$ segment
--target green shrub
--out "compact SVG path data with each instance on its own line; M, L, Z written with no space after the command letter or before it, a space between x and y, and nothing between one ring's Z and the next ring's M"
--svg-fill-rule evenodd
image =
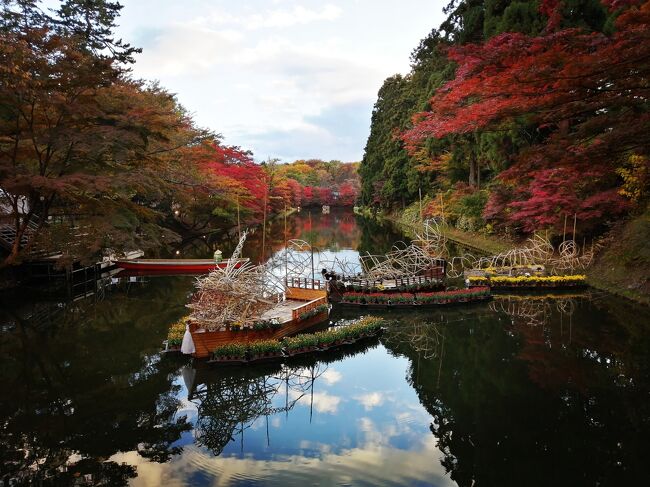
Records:
M280 341L274 340L257 340L259 341L250 342L248 345L248 349L252 355L263 355L268 353L273 354L278 354L282 352L282 345Z
M329 309L328 305L324 304L303 313L299 315L298 320L299 321L303 321L310 318L322 313L328 310Z
M214 350L213 355L215 358L234 357L244 357L246 354L247 347L245 343L234 342L232 343L226 344L218 347Z

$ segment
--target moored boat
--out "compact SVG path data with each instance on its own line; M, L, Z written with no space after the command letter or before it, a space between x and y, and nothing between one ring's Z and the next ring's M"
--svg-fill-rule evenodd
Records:
M113 261L117 267L128 270L140 271L165 272L182 272L207 273L217 268L225 269L229 264L232 259L227 259L217 262L213 259L134 259L130 260L117 260ZM250 260L247 258L240 258L234 260L234 265L237 269Z
M287 287L285 292L286 298L262 313L254 321L225 323L217 327L211 326L211 322L194 319L188 320L188 329L192 339L194 350L192 354L195 358L208 358L217 347L232 343L248 343L263 340L277 340L295 334L328 319L329 313L329 306L327 302L327 293L325 289L307 289Z
M285 278L280 278L271 263L254 265L247 259L239 259L246 236L245 231L227 265L217 267L206 276L197 279L195 295L187 306L191 311L188 317L183 320L186 328L179 351L197 358L209 358L216 347L266 340L278 339L298 332L326 319L329 314L329 305L327 301L327 292L323 282L312 280L303 280L302 286L290 285Z

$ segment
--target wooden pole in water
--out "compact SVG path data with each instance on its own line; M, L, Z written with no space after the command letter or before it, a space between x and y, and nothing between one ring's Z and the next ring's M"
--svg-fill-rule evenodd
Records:
M310 424L312 423L313 411L314 388L315 381L314 372L314 367L312 364L311 373L311 390L310 411Z
M442 220L443 224L445 222L444 207L444 203L442 193L439 193L440 199L441 212Z
M284 236L285 258L285 284L288 284L288 256L287 233L287 206L285 201L284 210Z
M268 412L265 416L266 416L266 432L267 442L267 446L270 446L269 426L268 416Z
M241 241L241 234L240 215L240 209L239 198L239 194L237 194L237 221L238 233L238 237Z
M313 237L312 239L313 233L312 229L311 210L309 213L309 226L310 230L309 235L309 241L311 253L311 278L313 284L314 276L314 263L313 242Z
M419 185L419 201L420 219L421 223L423 220L423 216L422 201L422 197L421 188Z
M265 258L265 233L267 213L267 209L268 189L268 185L265 185L265 195L264 199L263 218L263 223L262 246L262 262L264 262Z
M577 213L574 213L574 217L573 234L573 240L575 243L576 233L577 217Z
M565 240L566 231L567 219L567 214L565 213L564 225L563 234L563 243Z

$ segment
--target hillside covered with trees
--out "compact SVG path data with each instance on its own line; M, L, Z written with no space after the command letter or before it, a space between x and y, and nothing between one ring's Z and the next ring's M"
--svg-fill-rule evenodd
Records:
M447 19L423 39L411 55L411 73L388 77L379 91L372 117L371 131L359 171L362 178L362 203L379 211L399 212L409 205L416 207L422 193L424 218L442 216L462 230L505 233L522 237L540 229L561 236L566 220L576 217L578 238L590 238L607 230L612 222L645 208L650 180L650 0L452 0L444 9Z

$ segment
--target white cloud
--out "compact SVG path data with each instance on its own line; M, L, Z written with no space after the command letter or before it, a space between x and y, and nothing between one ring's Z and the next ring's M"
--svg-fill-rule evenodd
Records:
M369 393L360 395L354 397L354 399L364 406L365 410L368 411L374 408L374 407L382 405L384 401L384 397L382 393L376 392Z
M327 369L322 375L321 373L320 379L328 385L332 385L338 382L342 379L342 374L338 371L334 369Z
M308 407L312 406L312 398L313 400L313 406L314 410L320 413L336 414L342 400L341 397L322 392L317 392L312 395L306 394L301 397L299 391L289 391L289 397L294 400L300 397L298 404Z
M298 24L306 24L318 21L332 21L336 19L341 15L342 11L337 5L327 4L319 11L311 10L301 6L295 6L292 10L288 11L278 10L269 12L265 15L258 15L253 17L252 21L247 23L248 28L270 27L281 28L287 27Z
M224 135L226 142L254 150L257 160L273 157L289 158L318 157L328 159L359 160L368 134L371 110L378 90L386 77L408 69L408 54L442 17L434 15L441 8L426 0L407 0L406 5L384 0L321 3L314 0L253 0L237 3L224 0L174 2L159 0L125 0L119 36L144 49L133 69L137 77L160 80L161 84L177 94L181 103L192 112L198 123ZM405 8L419 13L415 16L403 14ZM350 117L351 109L358 115Z
M313 398L313 403L315 410L321 413L328 413L333 414L337 413L341 401L341 397L330 395L326 393L314 393Z
M238 15L222 10L214 10L207 16L202 16L193 20L196 25L214 25L244 28L248 30L269 29L285 29L292 26L309 24L322 21L331 22L340 17L343 11L340 7L332 4L327 4L319 9L310 9L298 4L290 8L272 9L257 13L247 13Z
M436 447L433 434L413 442L407 451L383 444L365 445L336 452L318 449L323 453L315 458L298 455L277 455L272 459L257 460L252 457L216 457L193 446L186 447L183 454L166 463L151 462L141 457L135 452L120 453L112 456L110 460L136 466L138 476L130 481L130 485L137 487L152 487L162 485L173 487L187 485L200 473L210 485L229 485L243 479L252 479L261 484L273 483L279 485L309 484L327 479L330 484L353 483L360 480L367 484L402 485L433 485L444 487L456 485L436 458L442 455ZM310 448L319 446L306 441L303 446Z

